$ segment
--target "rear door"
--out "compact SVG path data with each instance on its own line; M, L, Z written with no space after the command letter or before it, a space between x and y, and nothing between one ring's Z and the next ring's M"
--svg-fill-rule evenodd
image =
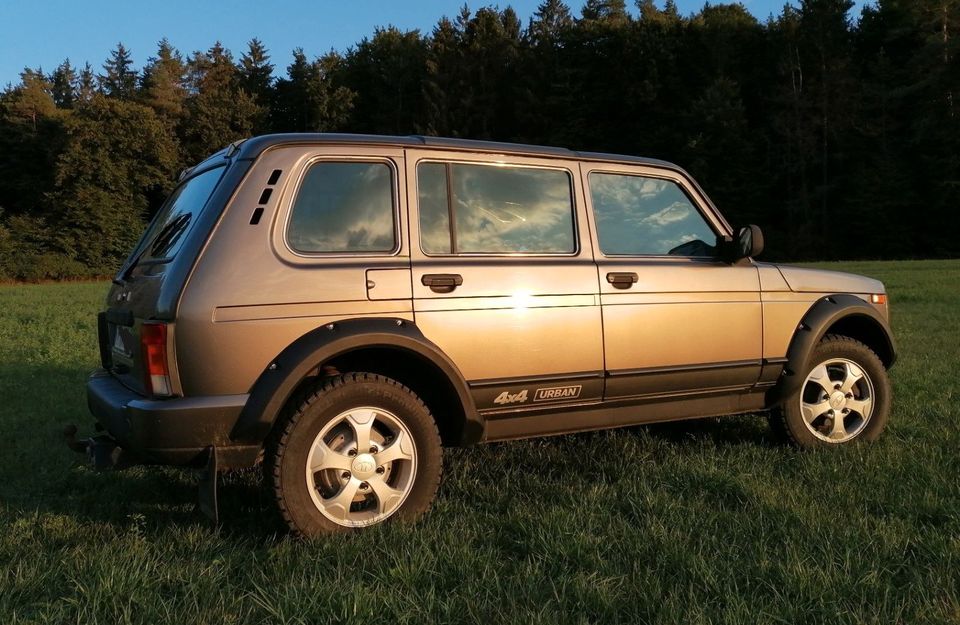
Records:
M582 195L576 163L549 159L408 149L407 160L415 320L420 330L454 360L469 384L479 410L498 412L598 401L602 396L603 351L597 275L582 209Z
M157 318L160 294L170 269L178 258L182 249L191 236L204 238L206 225L196 225L201 222L207 207L227 168L227 163L222 159L213 167L199 166L195 172L179 184L164 203L114 280L114 285L108 294L105 311L99 315L98 324L102 365L128 387L139 392L144 392L143 369L140 341L140 329L144 321Z
M752 386L759 377L762 352L762 322L758 270L751 264L729 265L718 258L715 247L717 236L728 232L685 178L668 170L622 165L584 163L583 170L599 272L607 374L606 399L731 391Z

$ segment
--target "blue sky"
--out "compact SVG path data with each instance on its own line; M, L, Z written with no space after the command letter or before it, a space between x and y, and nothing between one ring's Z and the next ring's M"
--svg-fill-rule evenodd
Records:
M342 50L371 34L376 26L394 25L403 29L418 28L428 33L441 15L456 15L463 0L424 0L410 1L386 0L355 0L351 2L295 0L273 3L268 0L231 0L215 2L208 0L163 0L151 2L131 0L0 0L0 86L18 82L20 72L25 66L42 67L47 73L67 57L77 67L89 61L97 72L109 52L120 40L130 49L138 67L156 51L156 42L165 36L184 53L207 48L218 39L238 57L252 37L259 37L270 50L273 61L280 72L289 63L292 48L301 46L311 58L332 49ZM542 0L514 0L510 2L468 2L472 8L493 4L513 6L525 23ZM744 0L744 5L762 20L772 13L779 13L786 0ZM677 0L678 7L685 15L703 7L704 0ZM584 0L567 0L576 15ZM858 15L864 0L859 0L853 14Z

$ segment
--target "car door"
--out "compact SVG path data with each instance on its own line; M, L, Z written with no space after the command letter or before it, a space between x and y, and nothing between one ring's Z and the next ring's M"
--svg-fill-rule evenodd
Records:
M727 225L708 208L708 203L685 177L669 169L584 162L582 167L600 282L607 378L605 399L678 395L709 392L731 392L752 386L759 377L762 353L762 318L758 270L748 261L731 265L717 258L716 235L730 235Z
M577 163L551 159L436 150L407 150L415 321L422 332L454 361L468 383L479 411L503 411L600 401L603 384L603 355L598 281L585 219Z

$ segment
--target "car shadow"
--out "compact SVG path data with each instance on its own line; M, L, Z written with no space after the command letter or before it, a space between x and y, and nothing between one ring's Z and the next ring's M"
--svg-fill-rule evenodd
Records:
M117 531L133 530L147 534L165 531L172 525L191 527L211 527L213 523L198 510L198 474L194 470L152 466L137 466L122 470L98 471L89 466L85 457L68 449L62 433L65 425L77 423L81 436L92 433L92 418L87 413L83 388L87 371L77 368L41 366L12 368L0 365L0 390L13 386L21 390L33 388L38 380L53 381L46 393L37 396L22 392L0 406L0 420L11 434L0 440L0 496L6 516L23 519L46 514L112 526ZM285 536L284 526L275 510L272 491L263 484L260 467L220 474L219 483L220 533L261 542ZM614 436L647 437L681 447L691 446L688 454L703 446L752 445L768 447L778 444L766 421L759 415L704 419L625 428ZM509 463L515 455L506 444L462 450L448 455L444 471L455 480L465 471L485 471L491 453ZM541 448L581 447L602 444L611 432L586 432L540 440ZM575 460L555 466L552 470L574 476L580 471ZM502 465L497 471L512 471Z

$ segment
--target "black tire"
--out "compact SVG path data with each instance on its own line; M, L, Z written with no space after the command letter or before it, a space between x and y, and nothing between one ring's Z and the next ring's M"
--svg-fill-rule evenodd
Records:
M279 423L268 446L264 465L266 482L272 485L279 512L293 534L303 537L347 531L352 528L334 521L323 512L311 493L314 484L308 484L307 463L314 444L325 427L344 413L359 407L369 407L387 411L404 425L413 441L416 461L410 478L412 483L402 503L383 520L401 519L411 521L423 514L434 500L440 481L442 465L442 445L437 426L427 407L411 390L394 380L372 373L351 373L325 379L295 401L283 422Z
M801 395L804 391L805 383L779 406L773 409L770 414L771 426L775 433L794 445L804 449L827 448L853 443L875 441L885 429L888 421L892 398L892 388L885 368L877 354L864 344L849 337L837 335L826 335L814 349L807 361L806 369L796 374L806 380L818 365L832 359L842 359L852 362L864 372L872 385L873 399L872 412L864 425L851 438L838 442L823 439L813 432L814 426L808 427L801 410ZM827 429L831 421L827 421L821 428Z

